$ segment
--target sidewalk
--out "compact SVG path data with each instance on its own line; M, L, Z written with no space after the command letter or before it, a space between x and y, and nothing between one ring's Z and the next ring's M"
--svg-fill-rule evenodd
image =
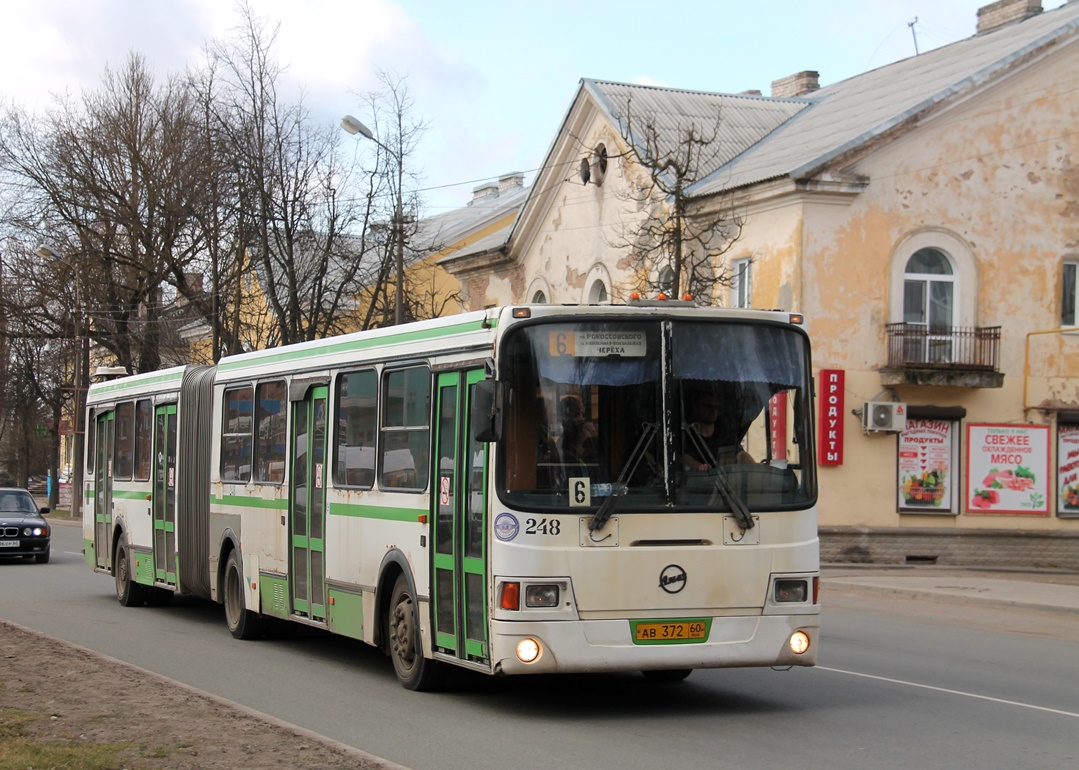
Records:
M924 598L965 603L987 603L1038 610L1079 614L1079 573L1012 569L987 569L830 564L822 566L821 591L826 600L828 593L871 593L908 598Z

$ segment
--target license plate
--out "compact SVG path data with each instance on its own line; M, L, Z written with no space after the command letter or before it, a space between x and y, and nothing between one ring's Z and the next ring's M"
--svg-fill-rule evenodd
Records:
M21 543L17 540L0 540L0 548L5 547L19 547Z
M634 644L681 644L700 643L707 640L710 628L711 618L699 618L695 619L660 621L631 621Z

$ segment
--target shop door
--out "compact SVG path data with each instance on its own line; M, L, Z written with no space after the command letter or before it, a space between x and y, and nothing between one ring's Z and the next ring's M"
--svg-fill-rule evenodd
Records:
M432 502L434 523L433 535L434 606L437 650L480 664L488 662L487 605L487 502L486 498L487 444L476 442L471 435L469 416L476 383L485 378L482 369L465 372L444 373L438 376L436 409L437 421L436 445L438 461L433 468Z
M303 400L292 402L292 470L290 482L290 515L292 611L315 620L325 620L324 533L325 529L327 416L328 388L323 385L309 388Z
M95 426L94 493L95 545L96 567L111 569L112 486L112 461L114 434L114 412L110 411L98 416Z
M156 407L155 419L154 456L152 499L153 525L154 531L153 542L155 581L176 585L176 481L177 406L173 404Z

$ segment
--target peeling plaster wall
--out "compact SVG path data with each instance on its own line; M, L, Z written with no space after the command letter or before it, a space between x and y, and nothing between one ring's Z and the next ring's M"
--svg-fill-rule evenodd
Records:
M634 204L624 199L628 191L626 158L619 157L621 140L609 124L597 118L580 135L575 158L578 162L602 142L610 155L606 174L601 185L597 185L594 178L586 184L581 181L577 162L569 162L553 184L553 204L545 214L539 237L524 249L519 258L526 285L537 276L545 277L551 289L550 303L577 303L587 301L588 289L586 279L596 264L603 265L615 285L607 287L613 301L623 301L628 293L629 275L621 261L628 255L628 248L622 245L625 223Z
M941 530L1056 531L1079 534L1079 520L1055 517L1055 476L1050 482L1050 516L972 515L960 501L958 516L897 513L897 435L864 435L854 410L870 399L888 399L879 370L887 361L886 323L902 320L902 269L913 250L927 244L943 248L955 259L961 282L957 326L1002 327L1001 361L1003 388L897 386L893 392L908 404L964 407L966 411L953 478L962 499L966 424L977 422L1050 423L1044 412L1023 410L1027 332L1055 328L1059 322L1062 260L1079 258L1079 137L1079 101L1072 74L1079 71L1079 44L1003 83L930 117L898 139L888 138L832 171L866 177L869 185L858 194L758 187L740 207L746 219L741 238L723 259L754 258L752 306L804 312L814 344L814 367L845 370L845 464L820 469L820 522L823 527L916 528ZM537 227L538 235L517 254L514 275L493 275L484 290L485 304L520 301L529 282L543 276L550 288L550 303L584 302L588 271L601 264L612 276L611 299L621 302L632 277L628 248L617 248L619 225L638 213L625 198L627 169L616 155L620 142L612 127L598 119L577 132L577 160L602 141L612 156L603 186L581 183L572 160L554 184L552 202ZM1079 340L1061 342L1056 337L1032 348L1028 405L1050 399L1079 404ZM729 303L726 287L716 287L720 305ZM1050 441L1050 461L1055 463L1055 440Z
M1003 388L968 389L921 386L896 386L898 398L908 403L966 407L968 422L1050 423L1043 413L1023 410L1027 333L1059 326L1062 259L1078 255L1079 225L1075 214L1079 200L1079 140L1073 130L1079 119L1079 99L1074 90L1074 73L1079 71L1079 45L1067 50L965 103L935 116L901 139L880 146L843 171L868 176L870 186L847 206L805 206L803 302L815 343L815 367L846 369L845 465L821 468L821 526L924 527L1079 531L1079 521L1055 517L1055 472L1050 475L1050 516L977 515L964 512L957 517L899 514L896 510L896 435L862 435L859 419L849 412L883 391L878 368L886 363L885 323L902 320L902 243L913 236L951 252L965 252L970 267L961 276L961 326L1002 327L1000 367L1005 376ZM1057 402L1075 400L1079 381L1079 339L1062 342L1057 335L1044 356L1032 346L1030 384L1042 381ZM1051 436L1050 461L1055 469L1055 439ZM960 481L961 465L954 469L953 481Z

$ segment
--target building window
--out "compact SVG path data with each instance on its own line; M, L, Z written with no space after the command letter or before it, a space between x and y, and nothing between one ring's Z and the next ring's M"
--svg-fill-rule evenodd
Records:
M596 280L592 285L589 294L589 304L600 304L608 301L609 295L605 284L600 280Z
M954 272L947 256L936 248L920 248L908 260L904 271L903 316L904 323L925 330L927 335L910 338L907 344L917 344L925 349L917 351L907 350L907 360L934 363L946 363L952 361L953 331L956 302L956 285Z
M547 304L547 299L545 293L542 291L536 291L532 297L531 303L536 304Z
M668 296L673 292L675 275L673 269L669 266L665 266L660 272L658 279L658 290Z
M1079 283L1079 262L1065 262L1063 266L1063 280L1061 322L1061 326L1077 326L1076 309L1077 281Z
M751 272L752 262L750 258L731 260L731 306L737 308L751 308L752 287Z

